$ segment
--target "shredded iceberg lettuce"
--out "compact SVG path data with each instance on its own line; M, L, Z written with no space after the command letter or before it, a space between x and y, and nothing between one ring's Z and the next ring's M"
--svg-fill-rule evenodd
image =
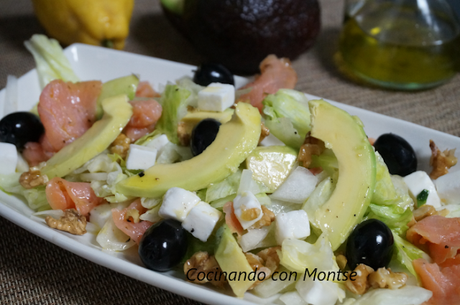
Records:
M397 194L387 167L383 159L378 152L375 152L376 158L376 182L373 195L371 201L376 204L383 205L389 205L394 203L397 199Z
M191 92L184 88L180 87L176 85L168 84L165 89L161 98L160 102L162 106L162 114L156 126L156 130L167 135L170 141L175 144L179 144L179 139L177 135L178 125L182 117L186 115L188 102L188 98L191 96Z
M316 267L320 271L329 271L338 270L338 267L334 259L334 255L329 241L326 235L322 234L318 239L315 244L311 244L305 241L292 239L285 239L282 244L281 252L279 254L280 260L280 264L292 271L298 272L303 274L307 268L313 271Z
M423 251L415 246L411 243L400 237L397 232L393 232L395 248L395 251L392 259L397 261L405 267L410 273L416 277L419 282L421 282L412 264L412 261L419 258L423 258L428 261L431 261L430 257Z
M409 304L414 305L419 305L423 303L431 298L433 293L426 289L420 287L407 285L403 287L398 289L375 289L371 290L366 293L360 298L356 300L353 304L356 305L366 305L370 304L375 305L405 305Z
M48 38L44 35L36 34L28 41L23 42L26 47L32 54L36 62L40 85L42 89L50 82L55 79L61 79L64 81L78 82L79 79L72 69L70 64L57 40Z
M231 195L235 195L236 196L240 182L242 174L242 170L238 169L237 171L221 181L216 183L212 183L207 189L206 194L206 202L211 202L215 201L219 199L225 198Z
M23 197L26 201L29 207L35 211L42 210L51 209L48 202L46 198L45 186L41 186L34 188L30 189L26 189L20 185L19 180L21 173L15 173L8 175L0 175L0 190L8 194L17 195Z
M285 89L281 89L275 94L269 95L264 99L263 104L264 105L263 112L265 115L265 124L273 135L287 145L298 149L302 144L307 133L311 129L310 124L310 114L308 106L308 100L304 94L295 90Z

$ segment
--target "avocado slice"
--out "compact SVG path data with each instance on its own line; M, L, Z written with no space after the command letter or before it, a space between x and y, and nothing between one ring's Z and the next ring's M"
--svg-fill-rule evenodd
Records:
M309 101L312 124L311 135L325 142L327 148L332 149L338 161L339 177L334 191L331 196L315 213L315 218L319 228L328 235L333 250L337 249L346 239L354 228L361 220L369 204L374 191L376 176L376 159L374 151L363 129L362 123L357 118L353 117L346 112L322 100Z
M169 11L176 14L180 15L183 13L184 9L184 1L186 0L160 0L161 4Z
M205 119L210 118L214 119L218 121L223 124L229 121L232 117L234 110L230 108L220 112L198 111L189 112L182 118L180 122L183 126L185 133L190 134L192 133L194 127L200 122Z
M95 122L92 127L85 132L82 136L62 149L47 161L46 165L41 169L41 173L47 175L49 179L56 177L62 177L70 173L83 165L88 161L102 152L114 141L129 121L132 115L132 107L128 102L128 97L124 95L113 96L102 101L102 107L104 111L104 115L101 120Z
M127 76L114 79L104 83L102 86L101 92L98 98L97 102L97 106L96 115L99 120L103 116L104 112L102 108L102 101L110 97L123 94L127 95L129 100L134 99L138 84L139 84L139 79L136 75L132 74Z
M246 160L246 167L251 170L253 174L253 179L260 182L267 187L267 192L272 193L279 187L289 174L293 168L297 159L297 151L290 147L286 146L274 145L276 146L258 147L250 153Z
M206 187L211 183L222 180L237 170L240 165L257 145L259 140L261 129L261 117L257 109L246 103L238 103L236 107L235 112L231 120L221 126L214 142L199 155L191 159L179 163L169 164L156 164L145 171L143 176L136 175L124 180L120 181L117 185L118 192L125 195L132 196L152 198L156 198L161 196L169 189L173 187L180 187L192 191L196 191Z
M218 230L217 235L218 246L215 252L215 257L219 265L223 272L226 272L228 283L237 297L242 298L247 290L253 285L255 281L250 279L249 275L253 271L244 254L231 232L228 226L225 224Z

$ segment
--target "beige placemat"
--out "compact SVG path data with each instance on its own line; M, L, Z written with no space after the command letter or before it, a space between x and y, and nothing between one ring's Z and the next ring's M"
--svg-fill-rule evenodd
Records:
M0 304L197 304L195 302L143 283L94 264L41 239L0 217ZM332 60L342 20L343 0L322 0L322 31L314 48L293 62L299 77L297 89L319 96L413 122L428 127L455 135L460 137L460 74L447 84L432 90L414 93L386 91L360 86L345 79L339 74ZM126 46L127 51L196 65L203 61L202 57L172 28L162 14L157 0L136 0L135 8L131 24L131 33ZM44 33L33 14L31 3L27 0L2 0L0 12L0 88L5 87L7 74L20 76L34 67L33 59L23 46L23 41L30 38L33 33Z

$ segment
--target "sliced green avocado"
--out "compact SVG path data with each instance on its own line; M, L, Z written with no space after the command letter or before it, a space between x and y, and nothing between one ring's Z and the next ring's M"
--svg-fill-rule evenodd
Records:
M291 147L285 146L271 146L267 147L258 147L253 151L249 155L246 160L246 167L251 170L253 174L253 179L260 182L267 187L267 192L272 193L278 188L289 174L292 169L293 168L297 158L297 151Z
M118 192L125 195L132 196L152 198L156 198L161 196L169 189L173 187L180 187L192 191L200 190L207 187L211 183L222 180L237 170L240 165L257 145L259 140L261 129L261 118L257 109L246 103L238 103L236 107L235 112L231 120L221 126L214 142L209 146L199 155L191 159L182 162L171 164L156 164L145 171L143 176L136 175L124 180L120 181L117 185Z
M98 98L97 102L97 106L96 115L98 119L102 117L103 113L102 105L102 101L109 97L113 97L114 96L123 94L127 95L129 100L134 99L138 84L139 84L139 79L136 75L132 74L127 76L114 79L104 83L102 86L101 92Z
M338 161L339 171L339 177L334 191L330 197L315 213L315 218L320 229L328 235L333 250L337 249L347 238L357 223L360 222L369 204L374 191L376 175L376 160L374 151L365 133L361 122L344 111L322 100L309 101L312 123L311 135L325 142L327 148L332 149Z
M191 134L194 127L200 122L205 119L210 118L214 119L218 121L223 124L230 121L233 114L233 109L229 108L222 112L197 111L189 112L181 119L180 124L182 122L185 133Z
M218 244L215 253L215 257L219 265L223 272L226 272L228 283L237 297L242 298L244 294L255 282L254 280L250 280L250 274L253 270L247 260L242 250L235 239L227 225L225 224L218 230L217 235Z
M102 107L104 111L104 115L101 120L95 122L92 127L85 132L82 136L62 149L47 161L46 165L41 169L41 173L47 175L49 179L56 177L62 177L70 173L83 165L88 161L102 152L114 141L129 121L132 115L132 107L128 102L128 97L124 95L113 96L102 101Z

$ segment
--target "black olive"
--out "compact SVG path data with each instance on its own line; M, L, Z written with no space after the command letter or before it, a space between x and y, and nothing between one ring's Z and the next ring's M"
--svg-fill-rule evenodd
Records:
M13 144L18 148L16 149L22 150L27 142L38 142L40 138L44 132L44 128L41 122L38 117L34 114L29 112L16 112L9 114L0 120L0 142L4 142Z
M417 159L413 148L406 140L399 136L394 134L389 133L381 135L374 143L375 150L381 155L385 162L389 170L390 174L394 174L402 176L405 176L417 170Z
M352 232L348 239L346 250L346 255L349 267L354 270L358 264L364 264L371 267L375 270L382 267L387 267L392 257L393 251L394 239L391 230L382 221L374 219L369 219L359 224Z
M198 123L193 130L191 135L190 144L191 150L193 155L196 156L202 153L215 139L219 130L221 123L214 119L208 118L210 119L205 119Z
M232 73L226 68L222 64L209 63L205 63L198 67L198 68L195 72L193 80L196 84L203 86L207 86L211 83L215 83L215 82L219 83L228 84L234 85L234 77Z
M185 230L177 220L167 219L151 226L144 234L140 242L138 251L142 262L149 269L162 272L169 271L182 261L187 251L187 236Z

